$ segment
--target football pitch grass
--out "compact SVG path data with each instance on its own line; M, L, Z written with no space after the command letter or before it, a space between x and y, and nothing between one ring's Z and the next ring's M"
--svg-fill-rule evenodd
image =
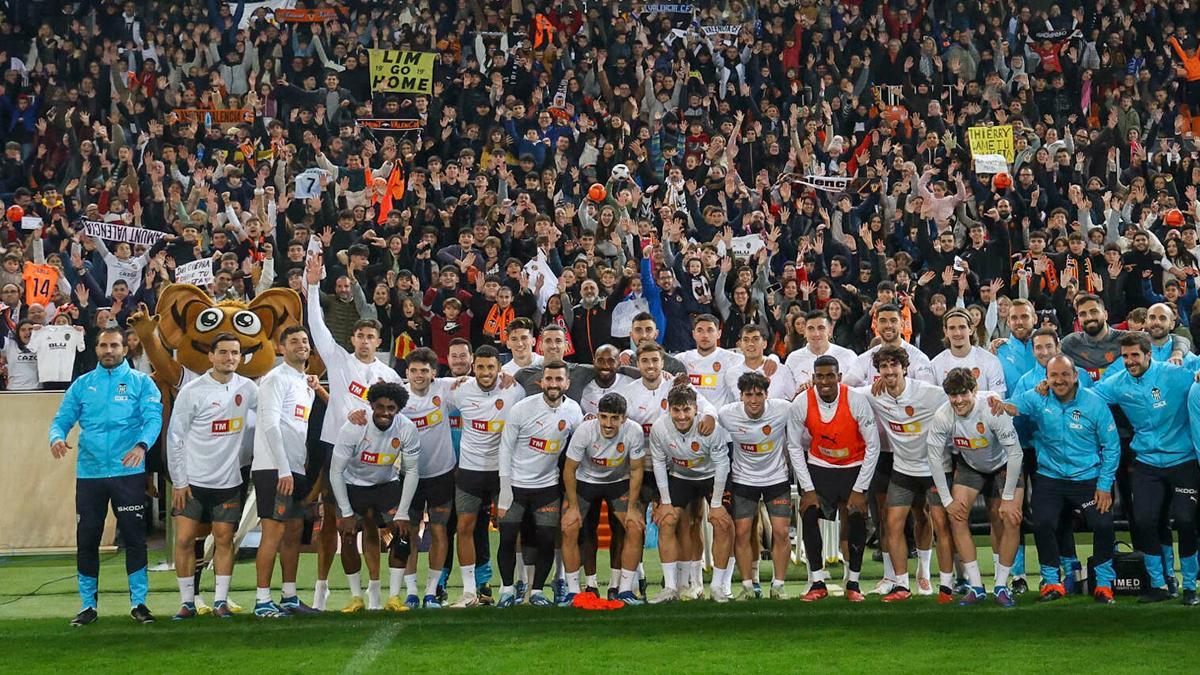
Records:
M939 606L931 596L885 606L876 595L855 606L836 596L812 605L797 600L805 587L805 569L794 565L789 569L789 601L732 602L723 605L702 601L601 612L551 608L449 610L343 615L337 612L349 599L339 562L333 565L328 613L318 617L263 621L245 614L223 621L206 615L184 623L169 620L179 605L174 573L151 573L149 605L159 620L151 626L135 625L129 617L122 553L102 555L100 621L86 628L70 628L67 621L78 610L73 557L0 558L0 641L5 671L14 673L139 672L361 672L473 673L546 672L574 673L649 672L1146 672L1189 668L1200 629L1200 610L1173 602L1140 607L1134 597L1119 597L1117 606L1097 606L1088 597L1073 597L1046 606L1034 602L1034 592L1018 598L1018 608ZM246 608L253 606L253 564L244 560L236 566L231 596ZM303 600L310 601L316 556L302 555L299 583ZM655 550L646 551L653 596L660 578ZM866 562L864 591L880 576L880 564ZM212 574L205 572L204 595L211 602ZM607 581L606 553L601 553L600 585ZM980 549L981 565L990 573L990 551ZM459 593L457 573L449 590L452 601ZM840 583L841 567L833 566L834 583ZM150 550L150 561L161 559L161 551Z

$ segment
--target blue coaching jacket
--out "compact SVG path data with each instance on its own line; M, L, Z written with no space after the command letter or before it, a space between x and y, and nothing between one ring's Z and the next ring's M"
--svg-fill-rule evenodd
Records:
M1035 426L1033 443L1038 453L1038 473L1051 478L1074 481L1097 480L1096 488L1110 493L1120 458L1120 442L1112 414L1103 398L1089 390L1078 388L1073 399L1066 402L1059 401L1052 391L1043 397L1034 389L1029 389L1009 401L1017 406L1020 415L1028 416Z
M1190 369L1154 360L1141 377L1134 377L1126 369L1112 377L1103 378L1092 390L1111 404L1119 406L1130 421L1135 432L1131 444L1138 461L1151 466L1164 468L1195 460L1196 454L1191 438L1188 405L1189 394L1194 382L1194 374Z
M160 392L151 378L142 372L131 369L126 361L111 369L100 366L76 380L67 391L49 430L50 443L65 439L76 422L81 428L78 445L77 478L103 478L138 474L144 472L144 463L132 468L121 465L123 456L139 442L148 448L154 444L161 430L163 409Z

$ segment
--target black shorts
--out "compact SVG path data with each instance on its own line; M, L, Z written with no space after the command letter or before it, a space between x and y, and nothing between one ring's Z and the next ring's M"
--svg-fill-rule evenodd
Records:
M237 525L240 521L243 501L240 496L243 491L241 486L226 488L210 488L190 486L191 496L186 499L183 509L172 508L172 515L186 518L203 524L222 523Z
M638 500L638 508L644 511L650 504L661 502L661 497L659 491L658 485L654 476L650 471L643 474L643 481L639 491Z
M455 507L458 513L477 513L490 508L495 501L499 493L500 485L498 471L478 471L459 468L455 477L455 494L454 499Z
M239 493L239 498L243 505L246 503L247 498L250 487L252 485L251 472L251 465L241 466L240 471L242 482L238 487Z
M788 518L791 514L790 484L786 481L768 486L750 486L734 482L730 484L729 492L731 493L734 519L751 519L757 513L760 501L765 505L769 517L776 518Z
M252 476L256 497L258 515L260 519L283 521L303 518L306 513L303 502L310 488L309 482L305 475L293 473L293 489L291 495L277 494L278 473L275 469L253 471Z
M409 512L410 521L417 524L421 521L423 514L428 513L429 523L433 525L446 525L449 521L455 495L455 475L453 470L437 476L420 479Z
M401 500L403 490L402 481L394 480L385 483L369 486L347 485L347 491L350 504L356 518L364 522L369 516L379 528L389 526L395 515Z
M607 502L611 513L625 514L629 507L629 480L618 481L618 482L601 484L578 481L576 485L576 491L581 519L586 522L589 514L594 506L598 506L602 501Z
M686 479L678 477L672 474L668 478L668 486L671 502L674 507L685 509L695 502L700 500L707 501L711 500L714 486L714 478L696 479Z
M886 494L889 486L892 474L894 457L892 452L880 452L870 486L870 492L874 494Z
M837 506L846 504L850 497L861 470L861 465L842 468L834 468L814 465L810 463L808 469L825 515L831 519L832 515L837 513Z

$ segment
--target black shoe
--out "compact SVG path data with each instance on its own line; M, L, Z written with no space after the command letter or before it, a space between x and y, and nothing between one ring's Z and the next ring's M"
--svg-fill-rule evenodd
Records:
M492 587L488 584L480 584L477 588L477 595L481 597L485 596L491 598L492 596Z
M440 585L436 587L435 596L440 604L444 605L448 604L448 594L445 587Z
M1024 578L1016 578L1011 581L1010 585L1010 589L1014 595L1022 595L1028 592L1029 588L1027 580Z
M617 588L609 587L606 593L607 599L611 601L616 599L619 589Z
M1200 598L1197 597L1197 592L1194 590L1184 590L1182 593L1182 597L1181 604L1191 606L1200 605Z
M598 588L594 586L588 586L584 588L584 592L590 593L594 594L598 596L599 595Z
M883 558L882 550L876 549L872 553L872 560L876 562L882 562Z
M1055 601L1062 599L1065 595L1056 589L1043 589L1036 602L1045 603Z
M1150 588L1143 592L1139 597L1139 603L1150 604L1165 601L1170 599L1170 594L1168 590L1164 588Z
M88 625L97 621L98 619L98 614L95 608L88 607L83 609L71 620L70 625L76 627Z
M845 587L846 591L851 591L860 592L860 586L858 581L847 581Z
M140 604L131 610L130 615L137 622L144 624L153 623L156 619L145 604Z
M1180 593L1177 579L1173 573L1166 575L1167 590L1171 599L1180 597Z

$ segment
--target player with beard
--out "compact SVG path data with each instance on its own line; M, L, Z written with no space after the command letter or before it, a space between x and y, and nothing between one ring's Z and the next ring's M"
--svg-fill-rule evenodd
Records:
M858 584L866 541L867 495L880 453L880 441L875 415L867 396L841 383L840 364L832 354L822 354L813 364L812 385L791 404L788 426L789 451L797 482L803 493L799 507L808 562L810 587L802 599L809 602L820 600L828 595L825 582L829 575L824 569L822 534L818 524L822 510L829 518L839 513L847 527L847 577L845 597L853 603L865 600Z
M499 458L500 493L497 506L501 537L498 555L503 584L499 608L510 607L517 603L514 585L517 539L527 518L532 521L537 553L534 576L530 583L532 593L529 603L534 606L551 606L552 602L543 596L543 589L553 561L555 540L559 528L561 502L558 458L566 448L570 436L582 420L583 415L577 403L564 396L568 380L567 363L556 360L543 364L539 394L526 397L512 407L501 435Z
M902 349L908 354L910 366L908 377L936 385L937 381L928 357L915 346L903 339L901 331L902 319L900 308L894 304L887 304L880 307L876 312L875 318L876 330L880 343L857 357L843 378L848 386L856 387L873 384L880 376L873 359L875 353L886 346Z
M640 312L634 316L631 323L630 342L631 347L621 352L620 359L622 366L636 370L636 364L637 346L646 341L651 341L662 344L659 340L660 333L659 328L653 316L648 312ZM666 352L663 369L672 376L687 372L686 366L676 358ZM633 372L625 372L632 377L637 377Z
M804 334L806 342L805 346L787 355L785 364L791 372L796 383L810 382L813 377L816 360L822 356L828 355L837 360L839 372L847 372L857 356L853 351L831 343L830 336L832 325L828 316L823 310L812 310L805 315Z
M893 567L895 587L882 599L886 602L904 601L910 598L907 567L908 548L904 531L905 522L910 512L922 513L928 505L931 528L922 528L918 519L917 537L919 562L918 575L918 594L932 594L932 588L928 588L932 540L936 535L940 573L939 603L952 600L953 569L950 536L938 489L931 476L926 439L929 424L946 398L942 388L907 377L908 353L900 347L886 345L873 354L874 365L881 377L870 389L872 407L881 422L894 458L893 469L887 490L884 534Z
M500 371L499 355L494 348L486 345L476 349L473 366L475 377L459 384L451 391L450 402L460 413L463 423L455 491L455 509L457 513L457 546L460 570L463 582L463 596L451 606L457 608L477 606L485 597L490 603L490 589L476 578L476 559L490 560L488 553L487 521L499 491L498 463L500 438L510 411L524 396L519 386L501 387L497 379Z
M1175 313L1167 303L1157 303L1148 307L1144 328L1150 339L1151 345L1151 360L1155 362L1170 362L1172 355L1177 347L1176 336L1173 332L1176 324ZM1124 359L1117 358L1104 372L1102 380L1106 380L1125 371ZM1194 361L1200 358L1188 351L1183 357L1183 365L1188 366Z
M606 394L620 389L632 379L618 372L620 351L614 346L607 344L599 347L596 351L592 366L593 379L585 385L577 401L585 415L597 415L599 402Z

